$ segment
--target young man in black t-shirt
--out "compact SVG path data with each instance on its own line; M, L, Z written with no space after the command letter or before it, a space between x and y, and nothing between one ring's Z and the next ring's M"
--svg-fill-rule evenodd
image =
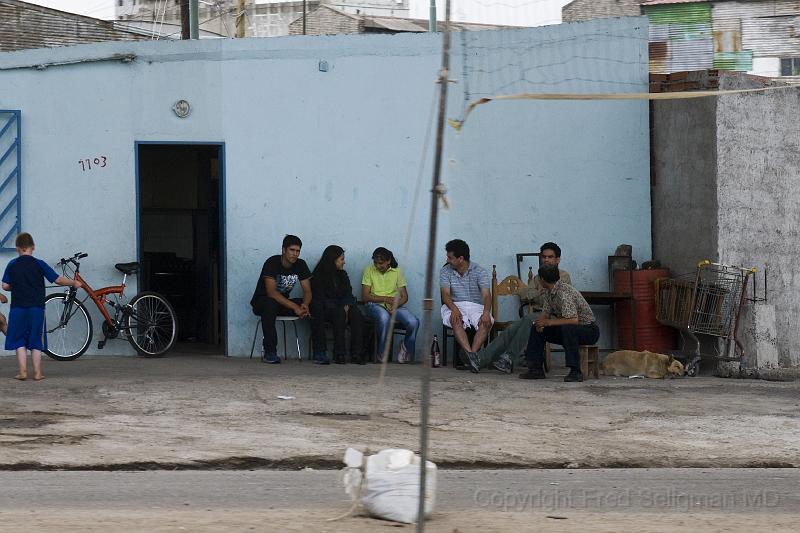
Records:
M282 253L271 257L264 262L251 302L254 314L261 317L262 325L264 354L261 362L276 364L281 362L277 352L277 335L275 324L276 316L297 316L301 318L309 316L309 307L312 297L310 281L311 274L305 261L299 258L302 243L298 236L286 235L282 244ZM302 299L290 299L289 295L298 281L302 287L303 295Z

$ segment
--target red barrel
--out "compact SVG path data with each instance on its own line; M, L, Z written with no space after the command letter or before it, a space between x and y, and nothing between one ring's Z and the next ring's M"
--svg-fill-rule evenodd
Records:
M663 353L677 348L677 331L673 328L663 325L656 320L655 313L655 279L669 277L669 269L655 269L636 271L615 271L614 276L614 293L620 293L631 294L634 302L635 315L636 341L635 346L633 340L633 324L630 301L619 302L615 306L619 347L623 349Z

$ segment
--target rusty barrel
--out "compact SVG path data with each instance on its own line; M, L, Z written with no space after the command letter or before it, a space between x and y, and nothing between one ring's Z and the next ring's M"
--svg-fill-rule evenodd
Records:
M633 320L630 301L619 302L615 306L619 348L663 353L677 348L677 333L675 329L663 325L656 320L655 291L655 279L669 277L669 269L655 269L636 271L615 271L614 276L614 293L620 293L631 294L635 304L636 343L633 342Z

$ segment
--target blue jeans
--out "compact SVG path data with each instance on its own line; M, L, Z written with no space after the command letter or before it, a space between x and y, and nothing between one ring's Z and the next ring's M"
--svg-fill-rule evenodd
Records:
M397 311L396 316L396 323L405 329L404 345L411 361L415 361L415 345L417 333L419 326L419 321L409 310L404 307L400 307ZM391 315L382 305L370 302L366 306L367 314L374 320L377 339L378 355L383 353L387 335L389 332L389 327Z
M598 341L600 332L596 322L586 325L570 324L558 326L549 326L544 328L542 332L538 332L535 327L531 327L529 339L526 351L526 357L529 369L542 369L544 364L544 352L546 342L558 344L564 347L566 366L580 372L580 354L579 349L580 345L589 345L594 344Z

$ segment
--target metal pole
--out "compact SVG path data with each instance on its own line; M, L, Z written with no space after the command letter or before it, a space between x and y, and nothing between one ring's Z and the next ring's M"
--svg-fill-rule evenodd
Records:
M189 17L190 35L190 39L199 39L199 27L198 4L198 0L189 0Z
M303 0L303 5L302 26L302 34L305 35L307 34L307 0Z
M181 24L181 39L190 39L189 7L189 0L181 0L180 8Z
M235 32L236 38L244 38L246 33L246 29L245 25L246 21L246 4L245 0L238 0L237 5L237 12L235 20Z
M436 148L433 169L428 247L423 305L423 338L430 346L431 316L433 305L433 282L436 248L436 240L438 220L438 204L442 193L441 176L444 142L444 130L446 119L446 108L449 78L450 54L450 34L449 30L450 14L450 0L445 0L445 22L443 35L442 66L439 73L440 95L436 135ZM426 466L428 458L430 386L431 361L429 357L424 356L421 389L420 450L421 463L420 474L420 485L416 531L420 533L424 533L425 525Z
M437 32L437 19L436 4L436 0L430 0L429 15L429 27L428 32Z

